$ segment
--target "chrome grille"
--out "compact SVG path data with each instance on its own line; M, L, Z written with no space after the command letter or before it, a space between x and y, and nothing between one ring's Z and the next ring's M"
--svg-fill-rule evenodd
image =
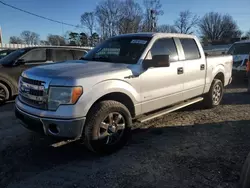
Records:
M30 106L40 109L47 109L47 95L46 91L45 86L44 87L45 82L37 80L30 79L28 78L22 77L20 78L19 87L19 99L24 103Z

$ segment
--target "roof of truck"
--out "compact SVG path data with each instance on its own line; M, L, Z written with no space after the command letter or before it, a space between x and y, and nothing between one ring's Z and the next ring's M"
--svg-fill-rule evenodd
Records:
M243 41L234 42L237 43L250 43L250 40L241 40Z
M46 48L61 49L65 49L80 50L84 51L89 50L81 47L69 46L34 46L32 47L25 47L21 49L29 49L42 48Z
M193 38L196 36L192 35L185 34L175 33L166 33L150 32L142 32L138 33L135 33L123 34L116 37L123 36L134 36L149 37L159 36L160 37L170 37L185 38Z

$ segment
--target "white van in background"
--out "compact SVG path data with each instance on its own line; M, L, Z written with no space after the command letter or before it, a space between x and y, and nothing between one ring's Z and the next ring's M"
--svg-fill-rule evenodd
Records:
M229 49L227 53L233 55L233 76L236 77L241 77L246 78L246 64L249 57L250 51L250 40L245 40L243 41L235 42Z

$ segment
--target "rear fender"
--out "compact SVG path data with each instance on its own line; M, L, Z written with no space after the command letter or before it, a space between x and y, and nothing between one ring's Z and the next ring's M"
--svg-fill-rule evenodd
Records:
M210 71L208 69L206 80L206 84L204 92L205 93L209 92L209 90L213 81L215 77L218 73L223 73L224 77L225 75L225 69L224 65L220 64L221 65L217 65L214 69L213 67Z

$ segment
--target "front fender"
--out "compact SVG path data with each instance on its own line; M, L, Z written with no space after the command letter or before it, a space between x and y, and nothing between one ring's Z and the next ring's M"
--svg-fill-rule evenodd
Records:
M127 95L132 101L134 105L138 104L140 100L140 95L138 91L130 84L124 81L120 80L106 80L108 81L101 82L95 85L90 89L86 91L85 89L84 92L84 93L78 102L77 105L81 105L79 106L84 107L80 110L83 112L84 116L86 116L89 110L94 103L99 99L105 95L116 92L122 93Z

